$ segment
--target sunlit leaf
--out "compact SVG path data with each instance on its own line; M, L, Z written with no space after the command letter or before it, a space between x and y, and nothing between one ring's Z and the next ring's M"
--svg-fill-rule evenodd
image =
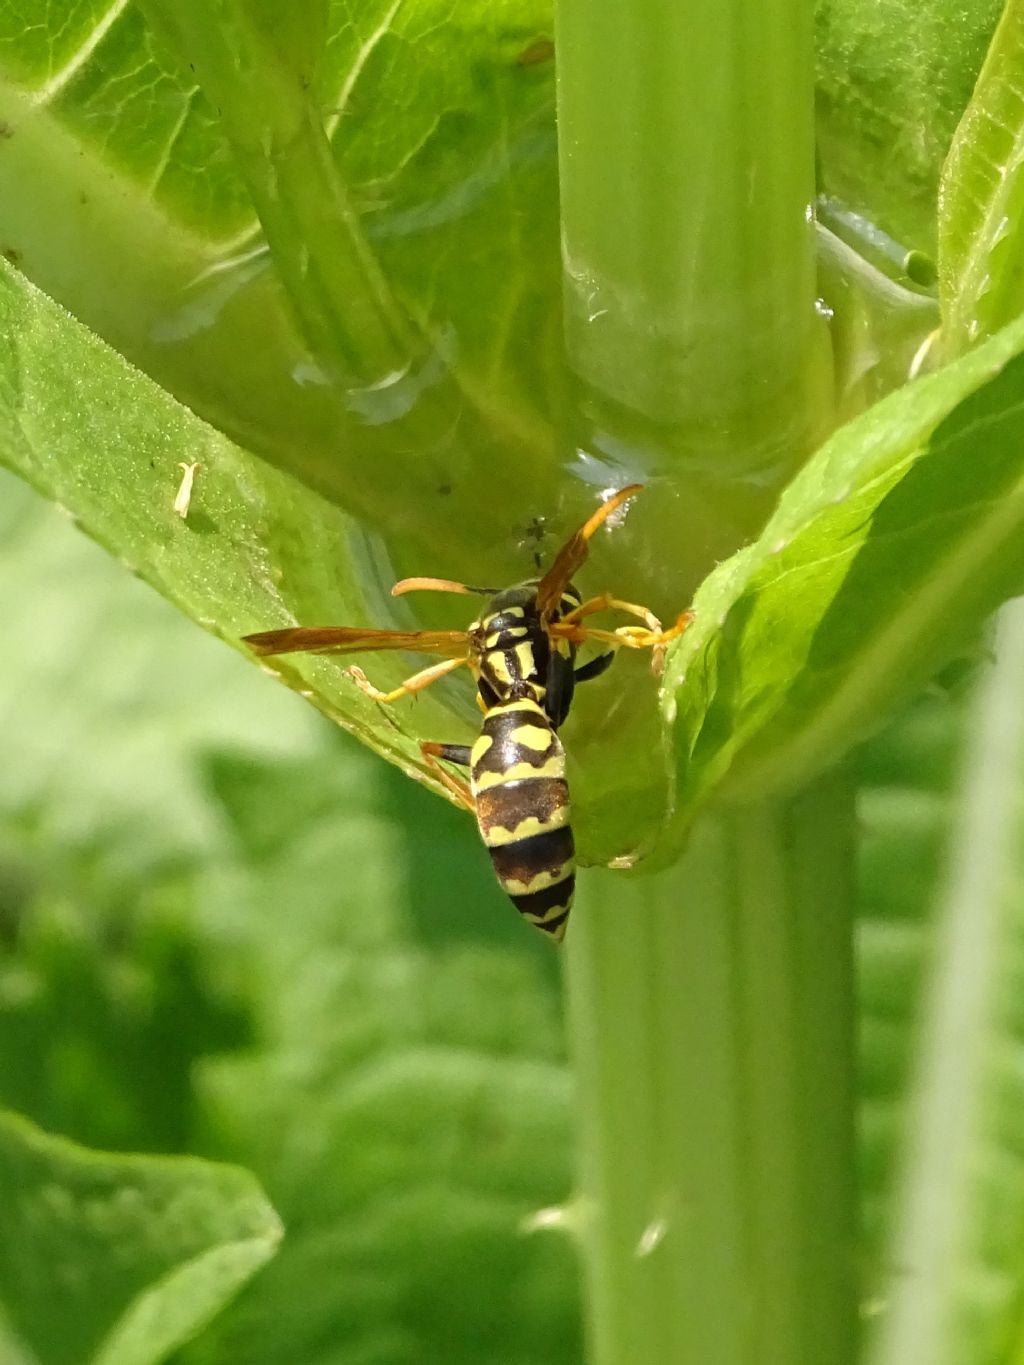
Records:
M232 642L248 631L291 622L386 620L391 608L372 545L335 506L235 446L194 417L0 263L0 460L73 512L83 526L196 621ZM298 672L286 661L274 666L295 687L314 679L320 707L404 765L419 761L418 746L330 660L312 660ZM183 458L199 461L188 516L183 519L173 509ZM451 720L428 695L421 703L416 720L451 729ZM380 661L378 676L398 678L403 671L401 661Z
M1024 582L1024 465L1024 324L1018 323L949 368L898 392L837 433L790 485L760 539L710 575L695 599L697 618L675 653L666 678L667 716L676 727L683 818L723 781L734 794L759 795L796 786L881 722L890 706L922 684L937 666L962 648L985 616Z
M250 3L165 5L149 0L140 5L77 4L49 42L54 13L46 4L0 5L0 249L43 288L195 410L375 523L427 544L427 507L452 514L452 538L480 546L479 481L470 472L486 454L490 486L513 489L526 468L540 486L553 477L551 418L562 384L552 62L519 60L550 32L550 14L537 0L512 0L453 12L432 2L353 5L346 0L289 7L289 26ZM381 481L364 475L396 460L401 477Z
M1024 281L1021 219L1024 208L1024 4L1011 0L1005 8L975 90L954 139L943 174L940 207L940 263L944 309L945 345L952 355L994 332L1024 310Z

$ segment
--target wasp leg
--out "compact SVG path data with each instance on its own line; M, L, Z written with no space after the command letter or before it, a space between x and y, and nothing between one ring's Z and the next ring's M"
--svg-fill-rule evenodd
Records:
M464 808L475 814L475 802L470 786L443 767L438 759L468 767L470 763L470 747L432 742L423 742L420 747L424 758L444 786Z
M605 596L588 601L548 627L549 632L557 637L569 638L579 645L590 639L600 640L614 645L640 649L661 647L682 634L694 617L690 609L681 613L672 627L665 629L649 610ZM610 608L624 610L636 615L646 622L645 627L623 626L612 632L578 624L580 617Z
M362 692L376 701L384 703L393 702L405 696L421 691L446 674L468 662L466 657L442 661L418 672L409 678L399 687L389 692L382 692L371 684L361 669L354 665L349 667L347 671Z
M656 675L661 673L664 663L665 645L682 634L693 618L693 612L689 610L683 612L672 627L663 630L654 616L642 608L634 609L658 627L621 626L614 631L609 631L588 627L566 618L548 625L548 633L558 638L568 638L579 646L590 640L599 640L615 648L652 649L652 670ZM607 600L602 598L582 605L594 611L602 609L595 604ZM607 604L621 609L632 606L608 598ZM577 608L570 616L578 616L581 609Z
M597 657L574 671L574 680L577 684L583 682L588 681L601 675L611 664L615 656L614 650Z
M457 745L434 742L422 742L421 748L425 756L434 757L459 766L467 767L471 766L471 747L467 745Z
M619 610L643 620L650 631L660 633L662 629L660 622L648 608L614 598L610 594L606 593L587 600L560 619L570 623L578 621L583 618L607 610Z

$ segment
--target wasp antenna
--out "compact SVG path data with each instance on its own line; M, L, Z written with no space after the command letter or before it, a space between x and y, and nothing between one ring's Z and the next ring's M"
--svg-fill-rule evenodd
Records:
M399 596L411 591L430 590L469 595L494 596L498 590L494 588L469 585L454 581L430 577L411 577L398 581L391 590L391 596Z
M587 557L589 540L601 525L623 504L642 490L643 485L633 484L619 491L602 503L585 523L565 542L548 571L540 581L537 593L537 606L542 617L547 620L558 605L563 591Z
M578 534L584 541L588 540L613 513L627 501L644 489L644 485L638 484L632 484L619 491L602 503L580 530Z

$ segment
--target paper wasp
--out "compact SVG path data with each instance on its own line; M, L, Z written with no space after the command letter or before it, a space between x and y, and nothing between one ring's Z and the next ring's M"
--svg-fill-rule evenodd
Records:
M561 548L545 575L499 590L432 578L407 578L394 585L393 596L420 589L487 596L486 609L463 631L397 631L339 627L302 627L273 630L242 637L256 653L265 656L296 652L335 654L405 650L445 656L389 692L379 691L355 665L348 670L363 693L385 704L416 693L459 667L468 666L474 677L483 718L481 734L473 746L423 742L422 753L450 793L474 815L502 887L525 918L558 942L564 935L574 890L575 860L564 752L556 733L568 715L575 685L603 674L619 647L660 649L684 630L692 615L687 611L666 631L648 609L604 594L585 600L570 580L587 558L589 540L608 517L642 488L632 484L607 499ZM604 631L583 622L602 611L621 611L644 622ZM577 668L577 648L593 640L609 647ZM469 768L469 783L451 773L441 762Z

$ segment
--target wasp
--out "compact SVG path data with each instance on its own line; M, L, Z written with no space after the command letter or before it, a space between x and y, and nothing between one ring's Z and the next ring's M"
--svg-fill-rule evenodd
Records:
M387 693L376 688L356 665L348 670L358 687L377 702L390 703L417 693L456 669L467 665L474 677L483 718L480 736L473 745L422 742L422 754L454 799L473 813L502 888L523 916L557 943L564 937L574 892L575 858L564 750L557 734L568 714L576 685L596 678L608 668L618 648L653 649L656 660L667 643L682 632L693 616L688 610L666 631L649 609L603 594L585 600L571 580L587 558L590 537L643 485L631 485L609 497L562 546L545 574L501 590L434 578L406 578L395 585L392 594L429 590L485 596L488 604L465 631L398 631L340 627L296 627L249 634L242 640L262 657L297 652L339 655L378 651L413 651L444 656ZM644 622L606 630L584 623L604 611L619 611ZM577 649L593 641L605 646L604 652L577 667ZM453 774L443 763L469 770L469 782Z

